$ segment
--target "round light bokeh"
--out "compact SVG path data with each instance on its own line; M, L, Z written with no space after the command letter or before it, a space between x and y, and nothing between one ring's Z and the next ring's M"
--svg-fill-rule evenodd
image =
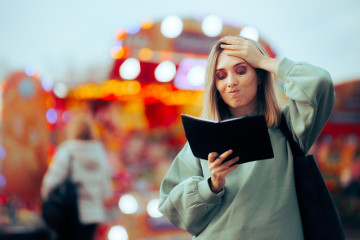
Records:
M188 81L191 85L196 87L201 86L204 84L205 80L205 69L203 66L197 65L198 66L193 66L189 71L187 75L187 79Z
M174 38L178 37L181 33L183 28L183 24L182 19L177 16L175 16L171 15L173 16L168 16L165 18L164 19L161 24L161 32L165 37L170 38Z
M56 82L53 88L53 90L55 95L60 98L64 98L66 97L68 93L68 89L66 85L65 84L61 82Z
M259 39L259 33L255 28L251 27L247 26L249 27L244 27L240 32L240 36L246 37L253 40L258 41Z
M121 78L129 80L132 80L136 78L140 73L140 63L138 59L134 58L129 58L125 60L120 67L119 71Z
M123 226L118 225L110 228L108 235L108 240L128 240L128 234L126 230Z
M163 216L161 212L158 211L159 199L152 199L152 201L151 199L147 205L146 210L147 208L147 213L148 213L150 217L154 218L158 218Z
M46 77L42 79L41 82L42 87L46 92L50 92L53 88L54 83L53 82L51 78Z
M160 82L169 82L175 77L176 71L176 65L171 61L164 61L160 63L155 70L155 78Z
M133 195L129 194L125 194L120 198L119 203L119 207L122 212L126 214L133 214L137 212L139 208L139 205L136 199Z
M202 30L205 35L209 37L215 37L219 35L221 33L223 26L222 20L217 16L215 15L210 15L206 17L205 17L202 23Z
M51 108L47 110L46 115L46 120L51 124L53 124L57 122L58 116L57 111L53 108Z

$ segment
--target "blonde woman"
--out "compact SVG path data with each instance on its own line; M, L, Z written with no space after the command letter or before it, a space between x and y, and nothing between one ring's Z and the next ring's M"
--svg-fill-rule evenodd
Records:
M242 116L265 115L275 158L233 165L238 161L238 157L222 162L232 153L231 149L223 153L210 152L207 159L199 159L193 156L188 142L174 160L161 185L159 210L175 225L191 233L194 239L240 239L262 240L266 239L287 240L304 240L295 189L292 162L292 153L284 135L278 127L283 112L294 138L305 152L309 150L329 118L335 99L333 84L328 72L318 67L302 62L294 62L286 58L281 60L270 58L264 49L258 42L237 36L228 36L218 41L213 47L209 55L206 76L202 117L214 120L221 120ZM282 110L278 105L273 87L275 76L284 82L285 94L289 99L289 104Z
M111 194L111 177L110 170L104 146L97 138L96 129L94 123L90 117L84 114L75 116L71 123L69 124L67 133L68 139L59 146L49 168L44 177L41 192L42 198L46 198L51 190L66 178L70 163L72 171L71 176L72 181L79 184L78 191L78 204L79 220L80 224L72 229L58 233L58 239L81 239L88 240L93 239L98 223L106 221L106 215L104 206L104 202Z

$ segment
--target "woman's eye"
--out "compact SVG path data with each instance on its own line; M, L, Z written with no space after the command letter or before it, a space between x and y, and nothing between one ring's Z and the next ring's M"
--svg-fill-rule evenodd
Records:
M241 75L246 73L246 67L240 67L236 68L236 73Z
M216 78L220 80L225 79L227 75L227 74L223 72L218 72L220 73L216 73Z

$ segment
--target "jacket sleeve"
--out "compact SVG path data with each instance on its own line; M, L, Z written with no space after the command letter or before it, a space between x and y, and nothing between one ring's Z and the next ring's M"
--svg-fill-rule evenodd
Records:
M182 150L174 160L163 180L160 189L160 196L159 211L163 213L170 221L174 225L185 230L194 235L198 235L208 224L218 210L220 206L224 190L218 194L214 194L211 190L208 184L208 179L204 178L200 164L200 160L194 157L187 142Z
M102 178L103 184L103 198L105 199L111 196L113 192L111 182L112 184L112 175L113 175L110 164L109 164L106 151L102 143L99 143L99 156L101 160L104 177Z
M60 147L55 154L47 171L44 176L42 183L41 190L41 195L42 199L46 199L51 190L54 188L63 181L64 181L67 175L68 170L69 166L68 154L65 150Z
M319 135L329 118L335 102L335 93L333 83L329 73L325 70L307 63L301 62L296 63L286 58L284 58L280 63L277 72L277 76L284 81L284 91L286 96L289 100L288 106L285 107L283 111L287 120L287 123L293 134L293 137L306 154Z

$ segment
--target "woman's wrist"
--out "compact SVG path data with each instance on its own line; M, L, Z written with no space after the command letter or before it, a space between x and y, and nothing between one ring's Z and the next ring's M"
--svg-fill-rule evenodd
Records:
M267 57L265 57L261 62L259 68L263 69L276 75L277 69L280 63L280 60L278 59Z
M208 180L208 183L211 190L214 194L217 194L222 191L223 188L217 189L219 188L214 187L211 180L211 176Z

